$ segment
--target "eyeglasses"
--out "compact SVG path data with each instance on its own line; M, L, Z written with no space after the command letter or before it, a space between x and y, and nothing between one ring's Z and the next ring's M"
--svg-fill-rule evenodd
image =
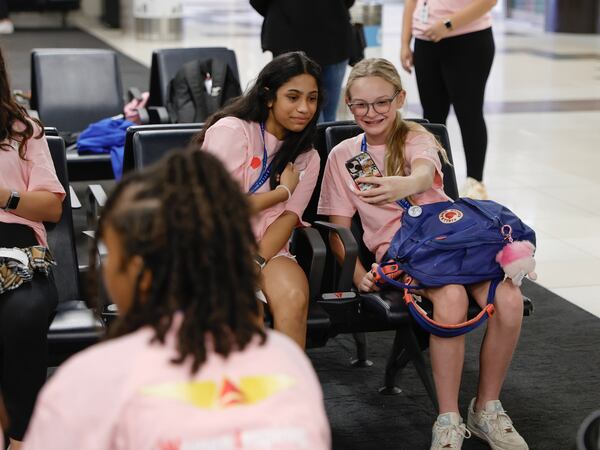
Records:
M353 114L357 116L362 117L367 115L371 106L376 113L383 114L389 112L391 105L393 101L401 91L399 89L391 98L378 100L374 102L360 102L348 103L347 105Z

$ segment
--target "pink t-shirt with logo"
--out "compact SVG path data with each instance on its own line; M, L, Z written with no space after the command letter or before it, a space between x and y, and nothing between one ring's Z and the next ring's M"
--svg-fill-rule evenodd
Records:
M413 16L412 25L412 32L414 37L423 40L430 40L424 34L425 30L435 23L450 18L451 15L468 6L476 0L418 0ZM475 20L457 29L452 30L446 37L457 36L486 29L492 27L491 12L487 13ZM423 13L425 7L427 10L427 21L423 23Z
M258 179L261 172L264 147L259 123L246 121L233 117L225 117L216 122L207 130L202 148L220 159L244 192L248 192L253 183ZM255 236L258 241L262 239L267 228L286 210L296 214L300 223L304 211L311 197L318 178L320 166L320 158L316 150L312 149L298 156L294 164L297 169L303 172L299 183L288 201L279 203L263 211L252 218L252 224ZM273 135L265 131L266 148L268 157L267 161L270 162L282 143ZM258 189L257 193L267 192L271 190L268 180Z
M364 202L355 192L356 186L345 166L346 161L360 153L362 140L364 133L342 142L332 149L329 155L323 178L318 209L318 214L333 215L351 218L358 211L363 227L363 240L368 249L375 254L378 262L384 256L394 235L400 226L403 210L396 202L383 205L374 205ZM432 162L436 168L433 186L426 191L412 197L415 203L419 205L448 200L443 190L443 176L435 138L427 132L410 131L407 136L405 148L405 175L411 174L411 165L418 159L425 159ZM385 176L385 145L368 146L367 149L381 173Z
M305 354L287 337L274 331L268 331L268 339L263 346L254 341L243 352L235 352L226 359L209 351L207 360L195 375L190 375L190 364L176 365L169 361L175 356L175 333L171 330L164 345L150 342L153 332L148 326L131 334L95 346L76 355L59 368L41 392L25 439L24 450L62 450L69 449L102 450L185 450L200 449L223 450L323 450L330 449L331 439L319 382Z
M21 159L18 152L18 145L15 141L10 143L11 149L7 150L0 149L0 186L9 189L21 192L45 191L60 194L62 202L65 192L57 177L57 176L45 137L38 139L33 138L27 141L26 148L25 160ZM0 222L24 224L32 228L40 245L47 246L47 237L43 223L29 220L16 215L11 212L0 209ZM34 124L34 136L38 135L40 131L39 127ZM20 130L25 127L22 123L15 124L15 129Z

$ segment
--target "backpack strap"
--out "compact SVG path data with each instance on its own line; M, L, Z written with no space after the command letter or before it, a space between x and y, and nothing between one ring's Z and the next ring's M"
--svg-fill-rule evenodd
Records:
M413 296L408 289L405 289L403 298L408 307L410 313L413 318L423 329L436 336L449 338L459 336L468 333L479 326L495 313L494 301L496 289L502 279L495 279L491 281L486 305L476 317L462 323L452 325L442 324L431 319L427 314L415 301Z
M395 279L402 272L399 268L397 263L393 260L383 262L378 265L374 276L376 284L381 287L386 284L388 284L400 290L416 290L425 289L425 286L416 284L409 284L413 281L411 277L407 275L405 279L406 283L403 283Z
M423 285L411 284L413 280L408 274L404 279L404 283L396 280L388 275L398 272L397 264L394 260L380 264L377 268L376 283L379 285L388 284L404 292L403 298L413 319L426 331L440 337L453 337L468 333L486 321L488 317L492 316L495 312L494 300L497 287L502 280L499 278L492 280L488 291L487 304L476 317L462 323L452 325L442 324L431 319L423 309L416 302L411 292L417 290L426 288Z

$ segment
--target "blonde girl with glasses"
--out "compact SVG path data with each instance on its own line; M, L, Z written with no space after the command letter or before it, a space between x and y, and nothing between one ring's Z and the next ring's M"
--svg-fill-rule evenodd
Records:
M324 174L318 212L329 216L331 222L350 229L352 217L358 212L364 230L363 239L366 246L376 257L376 262L384 259L392 238L400 226L404 209L396 202L406 199L417 205L449 200L443 189L443 177L440 157L445 160L446 154L433 136L418 124L404 121L398 111L403 106L406 96L398 72L390 62L384 59L367 59L356 64L350 73L346 88L346 101L363 133L340 143L330 152ZM439 415L433 426L431 450L460 449L464 438L473 434L489 442L493 449L526 450L528 446L514 427L498 399L520 333L523 309L521 292L511 283L502 282L497 288L495 302L497 313L489 319L480 355L480 380L476 396L469 405L467 425L459 414L458 397L464 358L464 335L452 338L430 337L430 357L439 405ZM489 281L469 286L455 285L424 289L422 293L434 304L434 320L447 324L458 324L465 320L468 307L468 291L480 305L485 306ZM367 151L383 176L358 178L355 182L346 168L346 161ZM354 284L360 292L379 291L371 274L357 258L353 279ZM344 248L336 236L331 236L331 247L339 261L343 258ZM367 191L356 187L362 183L371 184Z

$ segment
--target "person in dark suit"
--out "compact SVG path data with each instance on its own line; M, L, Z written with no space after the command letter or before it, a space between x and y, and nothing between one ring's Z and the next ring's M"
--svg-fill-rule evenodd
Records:
M319 121L335 121L341 86L350 55L352 36L349 9L356 0L250 0L251 6L264 17L261 37L263 50L272 52L274 57L286 52L300 50L321 65L323 86L325 93L325 101Z

